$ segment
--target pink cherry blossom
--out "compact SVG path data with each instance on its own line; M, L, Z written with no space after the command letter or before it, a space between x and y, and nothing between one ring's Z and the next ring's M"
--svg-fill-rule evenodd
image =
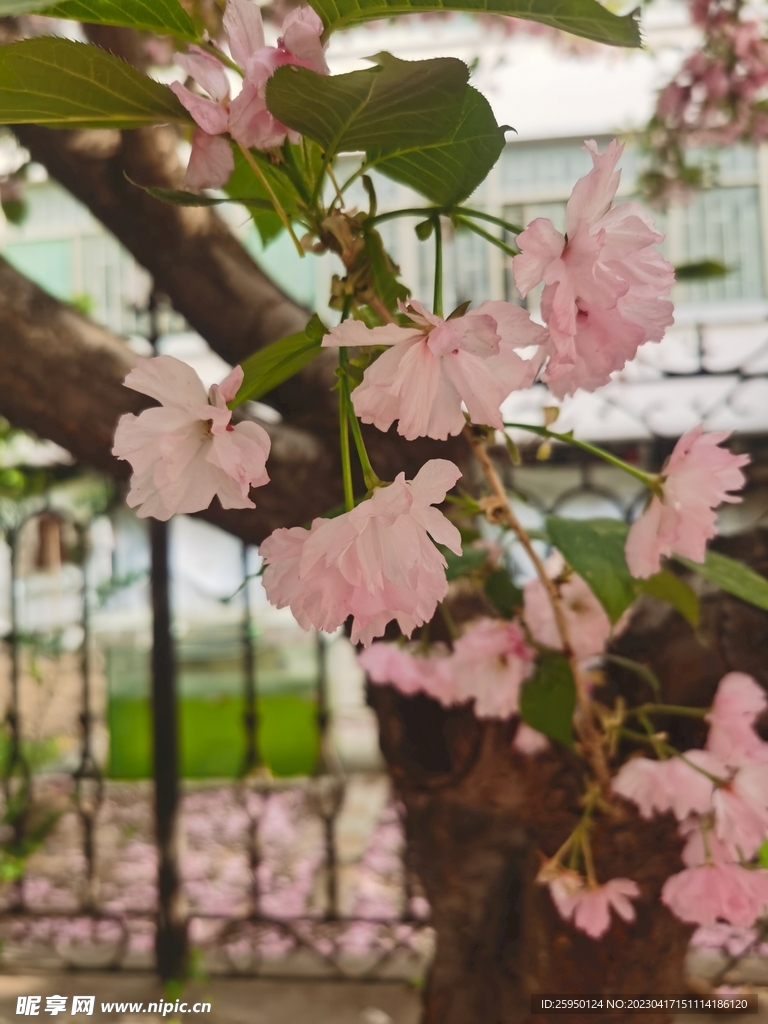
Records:
M691 814L704 814L712 809L714 782L710 776L720 777L719 773L725 774L724 769L716 759L703 750L689 750L685 755L662 761L656 761L643 757L632 758L620 768L612 783L613 792L636 804L642 817L649 819L655 814L661 814L672 811L680 822Z
M448 665L460 701L474 699L474 711L478 718L508 718L518 712L520 686L533 673L535 653L525 642L521 628L517 622L495 619L483 618L472 623L464 634L455 641L453 654Z
M735 864L718 864L712 863L686 869L668 878L662 889L661 900L678 918L687 922L711 926L722 920L740 927L749 927L760 914L768 895L766 883L768 871L752 871Z
M270 448L270 438L262 427L252 422L231 425L232 414L226 403L234 398L243 380L243 367L236 366L222 384L212 386L207 394L201 381L192 368L172 356L159 356L142 362L126 376L126 386L156 399L162 407L147 409L138 416L127 414L121 417L116 431L113 455L131 462L134 472L127 502L130 507L139 507L138 516L166 520L176 513L194 513L207 508L216 495L224 508L254 508L249 496L250 488L265 485L269 479L265 467Z
M752 762L768 762L768 744L763 741L754 730L754 722L768 705L768 699L764 690L752 677L744 673L734 672L728 674L720 681L711 710L706 718L710 726L705 748L727 764L738 766Z
M358 656L358 661L373 683L393 686L406 695L424 693L447 707L461 702L451 673L447 668L449 659L447 650L440 645L432 645L428 652L419 652L418 648L411 648L394 643L375 642Z
M323 340L324 346L391 346L365 372L363 380L353 393L353 406L359 418L385 432L398 419L398 432L409 440L424 436L441 440L460 433L464 426L463 402L473 422L502 428L500 405L513 390L531 387L541 364L546 332L531 321L527 313L518 306L500 301L489 301L459 317L447 321L428 312L419 302L401 308L415 326L403 327L393 324L370 329L359 321L349 319L330 331ZM530 359L524 359L514 350L537 346L539 352Z
M614 878L601 885L590 887L576 872L562 871L549 881L550 894L561 917L565 920L573 919L574 926L596 940L609 930L611 923L611 908L626 922L635 921L636 913L630 900L638 898L641 894L637 883L628 878Z
M700 424L681 437L661 472L663 497L654 494L648 507L630 528L625 548L628 566L632 575L638 578L648 578L660 570L660 557L678 554L697 562L704 562L707 540L716 535L716 507L722 502L739 502L741 497L728 493L743 488L745 480L741 468L749 462L749 455L734 455L720 446L729 436L727 432L704 434Z
M516 752L530 756L534 756L550 748L550 743L545 735L529 726L526 722L520 721L513 740L512 747Z
M310 528L277 529L259 548L267 566L262 580L270 601L279 607L289 606L301 625L331 631L341 626L350 615L354 617L350 639L368 645L395 618L406 636L433 616L436 606L447 595L446 562L431 540L459 554L462 550L459 532L433 505L441 502L462 472L447 460L432 460L423 467L412 482L406 481L402 472L390 486L376 488L371 498L336 519L316 519Z
M271 115L266 107L266 83L277 68L289 64L303 66L324 74L329 73L320 39L323 27L319 16L309 7L293 9L285 19L277 47L266 47L261 12L256 0L228 0L223 21L228 35L232 57L244 72L243 86L238 95L231 100L229 81L223 65L214 55L195 46L189 47L189 53L176 56L178 65L208 93L207 98L176 82L170 87L198 125L193 135L192 151L185 181L187 188L221 188L227 183L234 169L234 157L226 133L243 146L266 150L281 146L288 135L294 142L298 137Z
M580 576L571 572L558 586L570 640L577 658L584 659L602 652L611 633L611 623L604 609L587 584ZM547 589L539 578L534 578L524 586L524 619L534 640L556 650L562 650L563 644ZM560 553L554 553L547 561L545 567L551 579L556 579L564 572L565 563Z
M639 346L648 341L659 341L672 321L672 303L662 298L674 284L674 271L653 246L662 240L645 211L634 202L611 207L621 177L615 167L624 147L614 140L601 155L594 141L584 143L593 160L593 169L576 183L566 208L566 235L562 235L547 218L536 219L516 239L521 252L512 259L516 285L523 296L543 280L542 315L549 330L548 363L543 379L559 399L581 388L592 391L608 382L611 374L633 358Z
M768 763L746 765L740 768L728 783L716 788L713 795L713 805L715 813L715 826L717 837L734 845L747 858L751 858L768 837Z

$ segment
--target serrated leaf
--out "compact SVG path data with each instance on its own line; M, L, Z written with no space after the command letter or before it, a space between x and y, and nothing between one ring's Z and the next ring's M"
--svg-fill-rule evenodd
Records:
M323 146L327 159L340 152L366 152L365 165L411 187L440 205L450 206L466 198L482 182L503 151L504 137L485 98L468 84L468 66L454 58L438 58L425 61L402 61L388 54L378 54L375 68L338 76L323 76L304 68L286 67L278 70L267 85L267 104L271 113L283 123Z
M97 47L65 39L50 37L39 37L0 47L0 124L32 123L67 129L126 129L172 121L189 122L190 118L171 90L136 70L127 63Z
M486 595L503 617L511 619L515 611L523 606L523 593L513 582L508 572L501 568L492 573L484 583L484 590Z
M374 68L328 77L301 67L279 68L267 83L266 96L268 109L278 120L321 145L328 160L337 153L366 151L387 152L439 140L454 127L467 88L468 67L456 58L438 58L422 61L403 61L388 54L379 54Z
M573 746L573 729L572 722L576 697L574 680L567 659L561 654L544 655L539 661L535 675L522 688L520 696L520 714L523 721L536 730L571 747Z
M171 205L187 207L207 207L227 203L238 202L244 205L257 210L273 210L271 202L263 198L249 197L215 197L188 191L142 185L129 179L130 183L141 189L154 198Z
M151 31L161 35L173 35L178 38L193 42L200 38L190 17L176 0L62 0L62 2L47 7L40 12L46 16L79 21L87 23L112 25Z
M411 13L424 13L432 11L461 11L504 15L535 21L580 36L611 45L639 48L641 41L638 23L633 15L616 16L595 0L312 0L311 5L321 17L328 33L367 21Z
M607 519L576 520L550 516L547 520L547 531L554 546L561 552L568 563L587 583L605 609L611 621L615 623L637 596L636 582L629 573L624 552L628 526L619 520Z
M322 339L328 330L315 313L303 331L286 337L263 348L243 362L244 380L234 400L228 404L231 409L247 400L256 400L261 397L298 372L320 353Z
M452 130L440 139L433 142L426 140L411 148L403 146L393 153L368 153L367 166L414 189L438 205L450 207L469 197L486 177L499 158L505 146L504 132L498 126L488 101L474 87L467 87L462 107Z
M689 585L668 570L664 570L647 579L636 581L637 590L667 602L683 615L694 628L698 627L699 617L699 603L697 595Z
M723 590L759 608L768 611L768 580L743 564L717 552L709 550L704 563L698 563L675 554L675 560L718 586Z

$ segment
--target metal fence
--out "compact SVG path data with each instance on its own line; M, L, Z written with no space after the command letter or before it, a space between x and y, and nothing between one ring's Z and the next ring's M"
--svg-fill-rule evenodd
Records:
M182 977L190 968L190 944L203 956L209 970L240 973L281 973L353 977L383 976L392 971L409 977L424 963L429 944L428 911L402 861L402 834L394 804L381 809L390 837L389 862L379 866L377 885L386 889L387 900L361 900L350 895L349 867L339 857L339 824L359 779L329 770L326 643L318 634L315 691L318 750L316 769L311 778L273 779L265 769L259 748L258 654L247 587L247 551L243 552L243 611L241 633L244 758L238 778L231 783L184 786L179 776L178 707L169 589L167 524L151 522L153 614L152 689L153 764L151 854L146 841L125 849L122 870L147 878L147 859L154 881L137 898L126 881L121 901L100 869L104 856L99 844L105 821L114 829L131 791L139 794L143 819L148 817L150 796L145 785L105 781L94 751L92 591L88 578L90 525L42 504L2 529L9 553L9 627L4 639L8 651L10 683L5 723L7 746L2 772L4 807L1 853L5 893L0 931L14 949L46 950L67 966L115 967L145 964L153 947L157 969L163 977ZM22 704L22 663L29 640L20 622L19 599L25 584L19 570L23 536L35 525L40 532L70 533L69 562L80 570L79 616L82 638L75 656L79 685L79 751L69 779L35 775L25 740ZM244 870L238 869L237 898L190 900L182 850L191 840L182 834L185 814L188 833L219 813L222 841L217 848L235 847ZM71 887L55 890L53 902L35 896L37 882L30 878L29 858L74 813L79 829L64 853L71 863ZM143 936L145 958L133 956L136 936ZM368 869L369 889L378 872Z

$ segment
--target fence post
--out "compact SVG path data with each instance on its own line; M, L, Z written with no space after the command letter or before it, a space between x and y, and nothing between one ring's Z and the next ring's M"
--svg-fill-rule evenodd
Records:
M151 580L153 618L152 675L152 693L156 839L158 855L158 898L156 948L157 969L163 980L180 980L186 976L188 962L188 940L186 916L178 860L178 838L180 803L178 721L175 654L171 628L170 587L168 549L168 523L150 519L152 569Z

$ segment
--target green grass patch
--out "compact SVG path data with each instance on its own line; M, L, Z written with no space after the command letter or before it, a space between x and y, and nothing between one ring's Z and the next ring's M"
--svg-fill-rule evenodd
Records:
M239 774L244 758L243 699L237 696L223 694L213 698L187 697L179 701L181 768L184 778L232 778ZM258 699L260 717L259 740L263 759L275 776L286 776L311 773L317 757L318 741L315 700L308 696L297 694L267 694ZM134 697L111 697L108 708L110 739L109 778L135 779L152 777L152 751L150 706L147 700Z

